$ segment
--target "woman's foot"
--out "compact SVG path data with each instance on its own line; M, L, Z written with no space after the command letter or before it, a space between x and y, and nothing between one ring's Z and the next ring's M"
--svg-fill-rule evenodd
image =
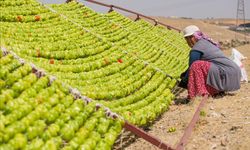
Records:
M218 93L213 95L212 97L215 98L221 98L227 94L223 91L222 91Z
M182 97L180 98L178 98L174 100L174 103L177 105L183 104L187 104L191 102L191 98L190 100L187 96L186 98Z

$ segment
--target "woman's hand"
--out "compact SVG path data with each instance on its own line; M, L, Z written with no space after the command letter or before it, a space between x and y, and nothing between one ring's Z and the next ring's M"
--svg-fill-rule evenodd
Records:
M187 70L181 74L180 77L182 80L184 78L187 72Z
M186 89L187 89L187 82L186 81L182 79L179 83L178 86L179 87Z

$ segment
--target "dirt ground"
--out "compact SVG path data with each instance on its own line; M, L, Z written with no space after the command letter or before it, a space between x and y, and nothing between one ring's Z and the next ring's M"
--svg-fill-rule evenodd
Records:
M203 112L191 135L185 148L185 149L190 150L210 150L214 149L223 150L250 150L250 83L242 83L241 89L233 93L228 93L226 96L218 98L209 98L205 106L203 107L202 112ZM169 111L166 112L148 129L148 133L160 139L174 148L178 143L193 115L199 103L201 98L197 98L193 104L183 104L179 105L175 104L170 107ZM120 149L127 150L157 150L158 148L149 143L143 139L137 137L133 138L130 134L131 141ZM235 48L238 50L245 56L249 58L243 61L245 67L248 73L248 78L250 78L250 45L246 45ZM223 51L228 57L231 53L231 49ZM174 127L177 130L174 132L168 132L170 127ZM187 95L186 90L180 94L180 96Z

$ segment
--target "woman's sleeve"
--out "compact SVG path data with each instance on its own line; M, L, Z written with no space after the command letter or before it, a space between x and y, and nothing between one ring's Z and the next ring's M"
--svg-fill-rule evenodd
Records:
M184 80L186 83L188 80L189 69L194 61L199 60L200 60L203 53L199 51L195 50L191 50L190 52L189 59L189 66L187 70L183 79L181 80Z
M199 51L195 50L191 50L189 60L189 67L191 67L192 63L197 60L200 60L203 53Z

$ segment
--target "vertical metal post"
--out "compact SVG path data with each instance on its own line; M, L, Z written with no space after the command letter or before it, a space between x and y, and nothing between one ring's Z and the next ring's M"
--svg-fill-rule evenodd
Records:
M236 23L236 32L237 30L237 29L241 23L240 22L242 19L243 21L243 26L244 38L246 42L246 34L245 19L245 11L244 4L244 0L238 0L237 7ZM235 33L235 37L237 40L237 37Z
M184 148L187 143L188 139L191 135L192 131L196 124L199 119L201 109L205 104L208 98L207 96L204 96L201 101L193 117L188 126L185 130L183 135L178 144L176 148L176 150L184 150Z

